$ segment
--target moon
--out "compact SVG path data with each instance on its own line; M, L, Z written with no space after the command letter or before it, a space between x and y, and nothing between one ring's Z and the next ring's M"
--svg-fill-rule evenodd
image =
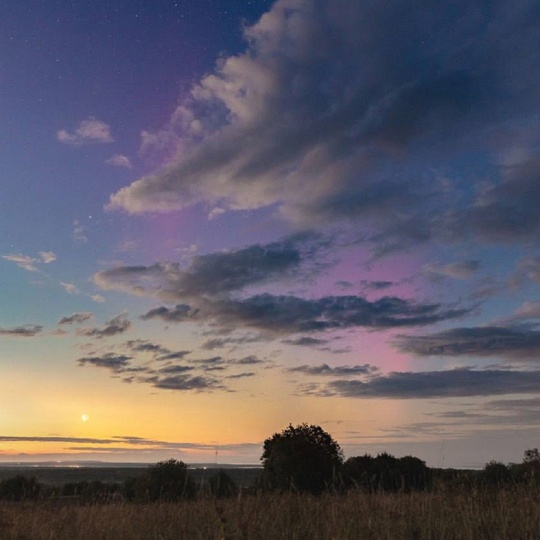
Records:
M83 422L87 422L89 420L89 416L86 414L82 414L81 419Z

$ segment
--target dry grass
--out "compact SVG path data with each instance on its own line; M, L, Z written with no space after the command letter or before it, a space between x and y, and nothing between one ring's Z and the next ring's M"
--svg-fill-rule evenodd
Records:
M207 500L162 504L116 504L87 506L55 505L46 502L28 503L1 503L0 508L0 539L5 540L64 540L89 539L93 540L244 539L377 539L468 539L472 540L489 539L540 539L540 494L538 488L520 486L497 491L445 492L398 494L371 494L355 493L321 496L265 494L226 500Z

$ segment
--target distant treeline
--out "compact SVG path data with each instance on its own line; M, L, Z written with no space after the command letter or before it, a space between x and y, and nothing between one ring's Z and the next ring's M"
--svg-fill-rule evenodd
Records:
M351 457L344 461L341 449L331 436L319 427L302 424L296 427L292 426L266 440L262 457L263 467L251 486L241 486L223 469L195 478L184 462L172 459L152 465L138 475L121 482L104 482L96 480L71 482L58 486L43 484L32 478L20 474L0 481L0 499L14 501L45 499L86 503L95 503L119 501L136 502L173 501L206 497L219 498L236 496L241 493L246 495L265 491L321 493L325 492L346 493L352 490L371 492L406 492L439 489L493 489L510 485L525 484L540 485L540 454L538 449L526 450L522 464L507 464L491 461L480 471L428 468L422 459L412 456L397 458L387 453Z

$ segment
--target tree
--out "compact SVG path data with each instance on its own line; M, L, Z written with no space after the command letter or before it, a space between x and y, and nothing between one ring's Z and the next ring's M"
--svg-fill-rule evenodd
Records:
M192 479L188 476L187 467L184 462L173 459L165 461L159 462L149 468L146 473L142 478L136 480L134 484L129 486L129 490L133 490L133 495L136 500L165 501L172 501L184 498L192 498L195 493L195 489Z
M334 484L343 461L343 453L338 443L326 432L319 426L304 423L295 427L291 425L280 433L275 434L264 441L263 452L261 459L263 463L263 484L270 489L292 490L317 494L329 488Z

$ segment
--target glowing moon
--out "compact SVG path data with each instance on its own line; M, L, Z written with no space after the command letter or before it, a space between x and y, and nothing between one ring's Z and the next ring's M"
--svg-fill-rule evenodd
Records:
M89 416L87 414L83 414L81 417L81 419L84 423L85 422L89 420Z

